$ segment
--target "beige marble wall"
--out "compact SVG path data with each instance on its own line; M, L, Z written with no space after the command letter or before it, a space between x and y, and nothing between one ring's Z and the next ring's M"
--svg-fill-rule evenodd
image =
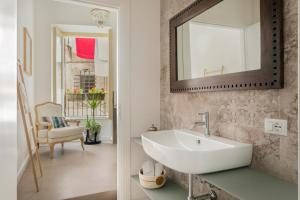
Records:
M262 170L269 174L273 175L293 183L297 183L297 137L298 133L297 120L297 115L298 111L297 104L297 31L297 0L284 0L284 46L285 88L280 90L244 91L215 92L170 94L169 89L170 86L169 81L169 19L192 2L194 0L161 0L161 129L190 128L197 119L197 113L208 111L210 112L210 129L212 134L244 142L248 142L254 144L254 149L252 167ZM283 137L266 134L264 132L264 118L279 118L288 120L288 137ZM170 172L176 180L186 187L187 182L185 175L174 172ZM201 185L198 179L195 188L200 192L205 191L205 186ZM234 199L221 191L221 199Z

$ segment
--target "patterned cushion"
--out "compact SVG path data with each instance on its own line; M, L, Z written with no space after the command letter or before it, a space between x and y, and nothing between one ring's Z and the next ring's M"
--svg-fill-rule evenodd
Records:
M64 127L70 126L69 125L67 121L66 121L65 117L61 117L62 124L64 125Z
M54 129L55 128L60 128L67 127L68 125L68 124L65 119L66 118L62 117L53 116L51 117L42 117L42 120L45 122L51 123Z
M44 116L42 118L43 123L44 122L46 122L51 124L52 126L52 121L50 117ZM45 126L44 129L45 129L49 128Z

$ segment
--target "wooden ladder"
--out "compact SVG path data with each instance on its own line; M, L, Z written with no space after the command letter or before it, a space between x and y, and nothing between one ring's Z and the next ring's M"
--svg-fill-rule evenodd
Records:
M18 69L17 90L18 104L21 112L22 120L25 134L27 145L33 172L33 176L35 183L37 193L39 191L39 187L36 170L37 166L39 169L41 177L43 174L40 159L39 150L37 142L35 129L33 123L32 116L30 111L30 107L28 101L27 93L22 69L20 62L18 62ZM32 145L32 141L30 140L33 140L33 147ZM30 136L30 131L32 135ZM29 120L29 124L28 126L28 122Z

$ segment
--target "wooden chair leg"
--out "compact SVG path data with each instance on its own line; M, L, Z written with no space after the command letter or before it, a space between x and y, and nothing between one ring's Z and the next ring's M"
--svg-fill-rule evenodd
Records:
M85 150L84 147L84 138L82 138L84 137L80 138L80 140L83 151Z
M64 154L64 143L61 143L62 150L62 154Z
M49 144L50 150L50 158L53 159L54 157L54 148L55 144L51 143Z

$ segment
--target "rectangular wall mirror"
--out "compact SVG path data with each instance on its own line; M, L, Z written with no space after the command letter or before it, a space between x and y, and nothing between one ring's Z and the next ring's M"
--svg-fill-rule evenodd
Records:
M170 24L171 92L185 92L206 91L225 90L248 89L262 89L283 88L283 72L282 55L281 20L282 14L280 0L198 0L172 18Z

